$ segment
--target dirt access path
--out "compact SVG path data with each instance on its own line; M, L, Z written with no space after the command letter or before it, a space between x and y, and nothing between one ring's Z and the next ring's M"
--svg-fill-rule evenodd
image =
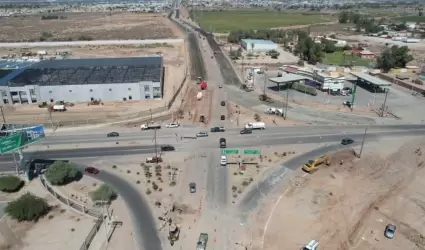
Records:
M425 148L425 140L421 139L401 145L399 141L385 141L385 149L378 146L368 150L369 154L364 155L361 159L355 158L351 151L343 151L331 156L332 165L328 167L323 167L317 172L311 175L299 172L289 185L284 186L277 195L257 215L259 225L252 231L254 238L253 249L296 249L314 239L320 241L320 247L327 249L355 250L378 249L425 249L425 223L422 219L425 214L425 195L423 180L425 176L424 164L425 158L421 148ZM398 228L395 239L390 241L383 236L385 226L390 223L395 224ZM267 221L267 230L264 236L264 229ZM272 209L274 213L270 216Z

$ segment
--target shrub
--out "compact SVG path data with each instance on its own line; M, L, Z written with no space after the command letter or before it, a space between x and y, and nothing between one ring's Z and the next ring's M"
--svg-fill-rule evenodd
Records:
M153 192L148 188L146 192L147 195L151 194Z
M157 184L153 182L152 185L153 190L155 190L155 191L159 189L157 188L159 188Z
M173 186L177 185L176 184L176 183L177 182L173 181L168 185Z
M113 165L112 168L115 169L118 167L115 165Z
M5 213L15 220L22 221L35 221L37 220L48 212L50 208L45 200L30 193L26 193L17 199L13 201L8 203L5 208Z
M129 170L127 170L127 173L130 174L132 172Z
M237 187L236 186L232 186L232 190L234 193L237 189Z
M293 89L298 91L304 93L315 96L317 95L317 91L316 88L307 85L302 83L294 83L292 86Z
M24 183L19 177L9 175L11 176L4 176L0 177L0 190L4 192L10 193L19 191L22 187L23 187Z
M65 185L75 180L81 176L81 174L74 164L60 161L56 161L49 167L45 173L46 179L53 185Z
M105 184L102 184L98 189L90 193L90 196L93 201L109 201L113 200L117 198L117 193L112 188Z
M256 122L260 122L261 120L261 119L260 115L256 113L255 115L254 113L254 119Z

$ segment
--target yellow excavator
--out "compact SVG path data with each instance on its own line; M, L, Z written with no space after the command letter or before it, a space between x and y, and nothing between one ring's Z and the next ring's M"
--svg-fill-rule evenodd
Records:
M309 173L313 173L317 171L319 166L322 164L330 165L329 157L326 155L322 155L324 156L319 157L314 160L310 160L309 162L304 164L302 168L305 172Z

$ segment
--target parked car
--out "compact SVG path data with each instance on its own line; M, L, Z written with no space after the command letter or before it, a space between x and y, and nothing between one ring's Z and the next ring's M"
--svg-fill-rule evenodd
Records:
M161 157L157 157L153 156L155 157L150 157L146 158L146 163L159 163L163 161Z
M225 101L221 101L221 106L225 106Z
M112 133L108 133L107 136L108 137L119 137L119 133L117 132L110 132Z
M100 171L96 168L92 167L88 167L86 168L85 169L85 173L94 174L98 174L99 172Z
M220 118L221 120L225 120L225 115L221 115Z
M174 151L175 149L175 147L170 145L164 145L166 146L161 146L161 151Z
M189 189L190 193L196 193L196 183L193 183L193 182L189 184Z
M388 224L385 229L384 236L389 239L393 239L395 235L396 227L396 226L392 224Z
M206 132L200 132L195 135L198 137L208 137L208 133Z
M240 134L252 134L252 129L244 129L240 131Z
M166 124L166 128L177 128L181 125L178 123L169 123L171 124Z
M343 140L342 138L341 144L344 145L348 145L353 143L355 141L353 139L349 138L344 138Z
M222 84L218 84L220 85L217 87L222 88L223 87Z

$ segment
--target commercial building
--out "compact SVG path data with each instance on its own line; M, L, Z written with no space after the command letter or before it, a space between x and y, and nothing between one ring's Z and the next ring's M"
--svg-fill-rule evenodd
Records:
M53 103L58 101L73 102L87 102L96 100L109 101L143 100L148 99L160 99L163 95L164 66L162 57L158 56L152 57L114 58L80 59L52 60L47 60L36 63L25 68L16 70L6 76L0 80L0 89L1 95L0 102L5 103L37 103L44 102Z
M272 50L276 50L278 49L278 45L273 42L269 40L265 40L247 39L242 39L241 42L241 46L247 51L252 53L255 52L267 52Z

